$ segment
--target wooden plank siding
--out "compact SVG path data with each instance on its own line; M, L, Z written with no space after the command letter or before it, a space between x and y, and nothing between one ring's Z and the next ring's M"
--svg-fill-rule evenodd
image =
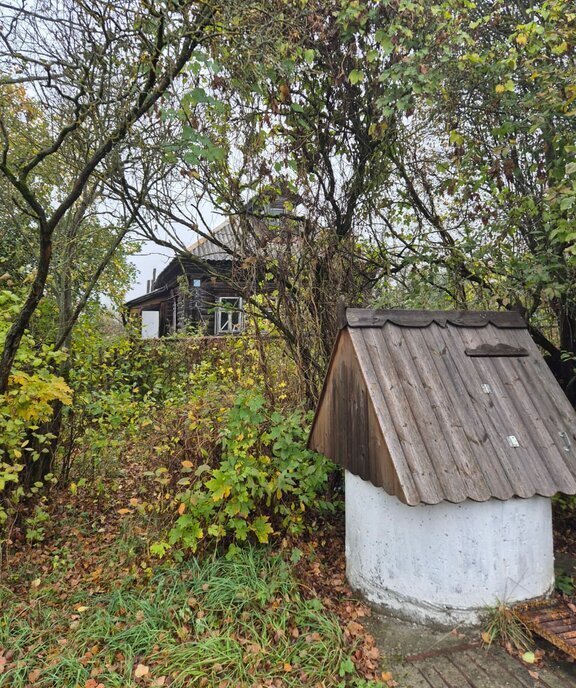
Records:
M309 444L355 474L409 504L489 500L576 493L576 415L517 314L481 312L442 312L362 311L349 309L347 324L339 334L310 435Z

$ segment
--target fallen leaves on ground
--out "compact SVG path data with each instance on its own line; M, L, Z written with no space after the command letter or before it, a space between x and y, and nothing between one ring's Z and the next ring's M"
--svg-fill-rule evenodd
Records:
M8 586L22 603L17 607L21 615L33 615L46 589L52 595L50 604L65 614L68 621L54 647L47 649L45 656L38 658L38 667L48 666L67 647L75 629L80 627L83 617L97 609L99 596L114 590L128 575L136 589L147 589L155 562L151 562L147 548L151 538L142 518L126 505L136 507L144 491L141 465L128 464L121 478L113 486L107 486L105 496L82 490L54 492L51 498L49 527L44 541L33 546L15 537L10 554L9 566L14 575ZM327 611L336 614L340 621L346 650L358 674L366 679L394 687L393 677L389 685L381 678L379 653L373 637L366 631L363 622L371 613L367 606L355 598L345 579L344 532L342 520L339 515L330 522L315 525L314 532L323 535L287 539L278 544L278 548L301 584L301 594L308 599L317 599ZM171 685L173 678L162 671L161 663L138 656L132 671L134 685L163 687ZM313 644L322 641L318 633L305 631L295 621L287 628L286 635L296 642L302 637ZM307 673L291 660L278 667L287 678L307 684ZM101 648L94 646L82 657L77 658L81 665L89 668L98 665ZM243 649L246 661L261 662L262 648L252 641ZM131 536L141 543L137 552L117 547L128 527ZM78 688L101 688L107 684L96 671ZM201 623L204 616L196 598L190 597L188 601L197 623ZM13 662L11 653L0 651L0 676ZM42 669L34 667L27 679L31 686L44 680ZM193 631L182 623L177 632L185 643ZM262 688L273 688L280 684L277 677L262 683ZM285 602L280 598L277 602L279 610ZM209 592L207 584L202 586L202 592ZM125 658L117 657L115 661L120 664ZM206 686L219 686L211 682Z

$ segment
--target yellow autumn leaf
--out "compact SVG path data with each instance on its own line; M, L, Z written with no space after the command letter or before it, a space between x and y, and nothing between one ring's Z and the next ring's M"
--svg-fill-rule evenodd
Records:
M141 678L148 675L149 673L149 667L146 665L142 664L138 664L134 672L135 679L136 678Z

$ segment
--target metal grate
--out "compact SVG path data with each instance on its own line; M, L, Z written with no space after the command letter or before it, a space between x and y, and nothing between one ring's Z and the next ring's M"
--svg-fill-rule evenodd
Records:
M576 608L561 599L540 601L515 607L515 611L522 622L533 632L563 651L571 657L576 659Z

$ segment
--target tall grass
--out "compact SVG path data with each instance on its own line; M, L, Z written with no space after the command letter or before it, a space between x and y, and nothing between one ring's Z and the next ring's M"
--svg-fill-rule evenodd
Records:
M163 676L170 686L219 686L223 680L233 687L252 686L275 678L283 686L343 685L338 674L341 665L349 656L351 648L346 646L337 618L325 610L319 600L303 598L286 562L262 549L247 549L231 561L221 558L188 562L158 569L145 587L135 591L132 580L107 593L90 595L89 590L77 590L63 604L56 594L57 579L52 589L44 586L31 593L31 599L23 603L5 590L0 591L0 645L8 659L0 676L0 687L23 688L34 680L33 685L45 688L83 688L91 677L108 688L124 688L144 684L134 678L134 667L141 662L151 669L146 685Z

